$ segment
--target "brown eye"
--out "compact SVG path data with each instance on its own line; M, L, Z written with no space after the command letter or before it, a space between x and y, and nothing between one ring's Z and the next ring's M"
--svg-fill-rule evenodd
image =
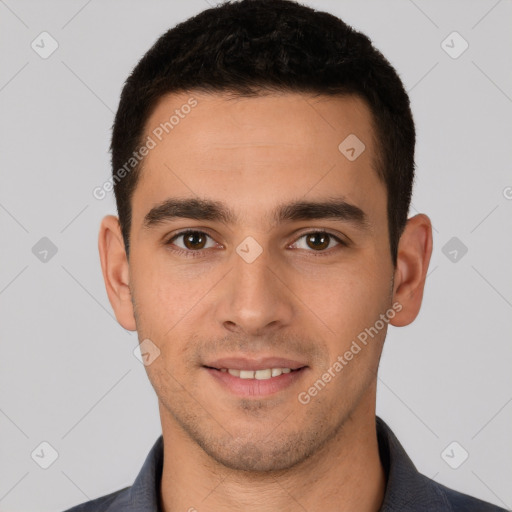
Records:
M306 233L299 237L295 243L291 247L295 249L304 249L310 252L323 253L331 253L330 249L334 249L338 246L347 246L347 243L338 237L330 233L323 231L315 231Z
M188 230L177 234L170 239L167 243L168 245L177 247L177 251L193 252L214 247L216 242L206 233L199 231Z
M320 233L311 233L306 236L306 242L310 248L317 250L322 250L326 249L329 245L330 239L330 235L326 233L318 232Z
M183 239L185 247L191 250L196 250L204 248L206 242L206 238L204 233L198 232L191 232L184 235Z

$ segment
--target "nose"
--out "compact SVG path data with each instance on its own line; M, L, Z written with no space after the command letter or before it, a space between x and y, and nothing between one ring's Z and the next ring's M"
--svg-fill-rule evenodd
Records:
M254 336L264 336L290 325L295 314L292 294L290 290L291 286L279 265L271 257L265 249L253 262L246 261L236 253L233 254L233 264L232 269L228 274L221 293L216 304L216 312L217 320L223 328L231 332L238 332Z

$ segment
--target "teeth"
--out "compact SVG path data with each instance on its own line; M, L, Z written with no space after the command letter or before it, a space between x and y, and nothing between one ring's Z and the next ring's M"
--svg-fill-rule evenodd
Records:
M272 368L254 371L248 370L226 369L223 368L219 371L225 372L227 371L230 375L244 379L249 379L266 380L275 377L279 376L282 374L290 373L292 370L289 368Z
M266 369L264 370L259 370L254 372L254 377L259 380L266 380L270 378L271 378L272 369Z

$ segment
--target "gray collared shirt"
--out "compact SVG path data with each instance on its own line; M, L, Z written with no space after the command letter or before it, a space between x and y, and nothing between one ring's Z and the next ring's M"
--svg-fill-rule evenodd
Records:
M419 473L398 440L389 427L382 419L376 416L376 422L380 457L386 473L387 482L385 494L380 512L506 512L504 509L448 488ZM153 446L132 486L120 490L69 509L64 512L162 512L159 503L159 490L163 466L163 437L160 435Z

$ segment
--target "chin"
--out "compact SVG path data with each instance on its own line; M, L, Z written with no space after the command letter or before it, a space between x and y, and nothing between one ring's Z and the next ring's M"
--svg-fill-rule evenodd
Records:
M224 446L221 450L210 450L209 455L219 463L228 469L253 473L263 473L276 472L288 470L298 464L304 459L303 454L297 452L296 446L262 446L261 444L249 443L245 443L235 447Z
M236 435L232 437L222 436L223 439L200 436L195 436L195 441L212 460L231 470L249 472L254 474L263 473L277 473L288 470L302 463L321 448L322 442L318 432L282 432L278 435L271 431L255 435Z

